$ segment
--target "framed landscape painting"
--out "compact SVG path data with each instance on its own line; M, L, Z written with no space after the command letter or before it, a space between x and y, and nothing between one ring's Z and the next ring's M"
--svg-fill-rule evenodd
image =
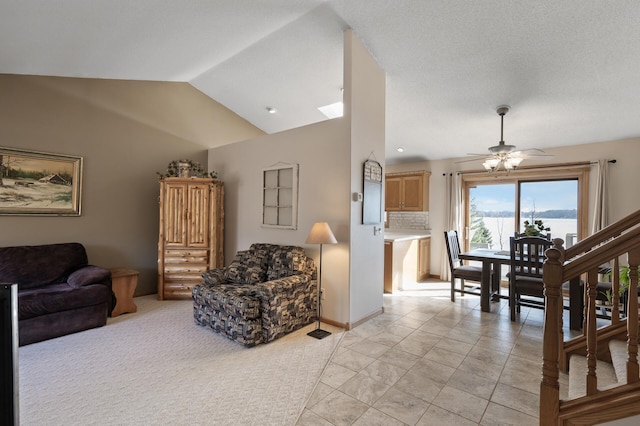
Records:
M81 208L80 198L81 194L82 157L20 150L0 147L0 215L40 215L79 216Z

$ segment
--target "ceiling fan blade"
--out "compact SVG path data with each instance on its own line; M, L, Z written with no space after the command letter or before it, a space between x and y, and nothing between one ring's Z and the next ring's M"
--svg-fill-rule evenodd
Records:
M484 155L482 156L478 156L474 158L465 159L463 160L455 161L456 165L458 163L462 163L476 161L483 161L488 156Z
M545 154L544 151L534 148L532 149L527 149L519 151L513 152L512 155L516 156L520 156L524 158L539 157L554 157L554 155L552 154Z
M537 153L544 154L546 153L542 150L537 148L528 148L530 149L525 149L517 151L519 153L535 152Z

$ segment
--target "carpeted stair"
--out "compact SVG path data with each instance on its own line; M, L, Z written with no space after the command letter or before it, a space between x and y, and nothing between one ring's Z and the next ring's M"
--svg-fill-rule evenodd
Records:
M596 367L596 371L598 382L598 389L602 390L624 384L626 384L626 376L627 342L622 340L611 340L609 343L609 348L611 355L612 363L604 361L597 360ZM574 399L586 395L586 387L587 361L586 357L578 355L572 355L569 362L569 382L568 395L569 399Z

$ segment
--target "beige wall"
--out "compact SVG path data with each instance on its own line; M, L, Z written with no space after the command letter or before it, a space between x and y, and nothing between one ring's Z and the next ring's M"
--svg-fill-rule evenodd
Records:
M616 159L616 163L610 165L610 181L609 185L610 193L610 222L616 221L635 211L640 209L640 199L636 187L638 180L638 162L640 158L640 137L632 139L585 144L559 148L545 149L545 153L555 155L550 159L543 160L530 158L524 161L522 166L539 165L591 161L602 159ZM439 276L442 265L442 257L445 249L444 244L444 187L442 174L456 171L473 170L481 166L479 162L456 163L457 159L446 160L430 161L415 163L407 163L388 166L386 172L395 172L419 169L426 169L432 172L430 183L430 211L429 215L432 234L431 273ZM593 209L595 193L595 184L597 173L597 166L592 166L589 181L589 203L588 228L590 231L593 220Z
M0 75L0 146L84 157L82 200L82 216L76 217L0 216L0 246L25 245L78 241L86 246L90 262L105 267L130 267L141 271L137 294L155 293L156 289L158 218L158 185L156 172L164 172L168 163L174 159L189 158L206 165L208 147L254 137L262 132L187 84L179 83Z
M225 215L226 261L227 265L237 250L247 249L253 242L266 242L301 246L318 262L318 247L304 243L313 222L328 221L339 244L323 246L322 284L325 291L322 317L341 324L353 324L382 308L384 243L382 235L373 236L373 225L362 226L361 204L352 201L351 193L363 191L362 165L373 151L383 162L384 150L384 75L357 39L348 30L345 36L345 114L343 118L326 121L213 149L209 153L209 166L219 171L224 181L227 201ZM277 163L299 164L298 226L296 230L261 228L262 169Z
M225 184L225 264L231 261L236 251L247 249L252 243L261 242L302 246L318 262L318 246L304 244L304 242L314 222L325 221L329 223L339 243L335 245L324 245L322 278L325 297L323 316L342 323L348 322L349 250L349 184L350 180L348 127L345 118L327 121L212 149L209 153L209 166L218 171ZM262 208L262 170L278 163L299 164L298 225L297 230L266 228L261 226Z

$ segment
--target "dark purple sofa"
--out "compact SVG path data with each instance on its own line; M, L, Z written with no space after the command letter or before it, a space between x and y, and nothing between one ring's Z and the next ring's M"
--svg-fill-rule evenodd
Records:
M18 283L18 311L19 345L21 346L105 325L107 319L115 305L115 299L111 286L111 275L110 270L88 264L88 259L84 245L77 243L63 243L46 245L30 246L0 247L0 283Z

